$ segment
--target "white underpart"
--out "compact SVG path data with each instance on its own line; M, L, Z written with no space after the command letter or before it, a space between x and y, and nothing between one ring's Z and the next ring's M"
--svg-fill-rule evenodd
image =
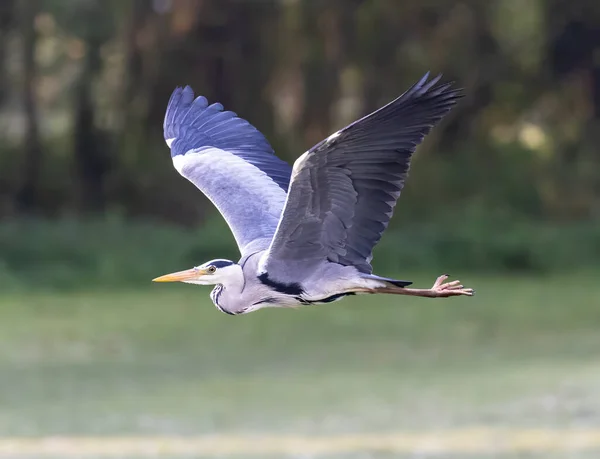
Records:
M171 148L171 146L173 142L176 139L174 138L170 138L165 140L168 147Z
M286 193L265 173L251 164L229 152L216 148L208 148L200 151L190 151L185 154L173 157L173 163L176 170L200 189L218 209L228 223L241 250L255 239L272 238L286 199Z

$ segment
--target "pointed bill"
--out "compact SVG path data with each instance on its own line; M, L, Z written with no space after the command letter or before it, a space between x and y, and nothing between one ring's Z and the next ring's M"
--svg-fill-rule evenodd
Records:
M184 282L189 280L196 279L204 274L202 271L196 268L186 270L172 273L161 276L156 278L151 281L155 282Z

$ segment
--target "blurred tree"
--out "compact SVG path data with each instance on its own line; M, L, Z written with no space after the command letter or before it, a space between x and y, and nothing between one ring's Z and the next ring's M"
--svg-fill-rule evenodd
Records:
M37 37L35 26L35 18L40 9L40 0L29 0L20 2L21 10L20 28L22 32L21 49L21 56L23 68L22 90L23 98L23 105L25 117L24 147L21 182L16 197L16 207L23 212L32 212L37 206L37 196L40 173L42 165L42 148L39 131L37 100L35 91L36 87L36 69L35 56Z
M318 2L310 0L132 0L124 3L118 0L4 0L0 5L0 59L7 63L0 71L0 112L13 121L5 144L0 142L1 163L21 162L16 179L11 166L0 169L0 179L11 187L11 199L3 198L3 208L15 207L23 211L98 213L118 210L129 216L152 215L179 222L196 223L215 210L172 171L162 136L162 123L167 99L175 86L189 84L198 92L240 114L262 130L281 156L292 161L298 154L343 125L389 101L429 69L466 88L466 98L428 139L420 152L429 156L427 169L415 168L414 175L426 185L413 194L415 205L412 209L469 205L547 218L572 218L593 215L600 207L600 158L596 147L600 139L600 4L595 0L531 0L455 1L337 0ZM16 138L24 154L14 161L9 153ZM25 116L14 116L16 85ZM70 166L75 180L55 180Z
M74 141L74 162L79 190L77 194L80 211L102 212L106 206L105 185L106 177L111 168L110 153L110 143L107 132L99 127L95 119L94 88L102 68L101 49L112 37L112 32L110 24L113 19L104 3L98 0L89 0L81 5L77 12L77 21L81 21L87 27L76 27L75 30L84 47L85 52L74 94L74 125L73 129Z
M7 79L7 75L5 66L6 62L7 46L11 32L12 33L15 10L15 0L7 0L0 3L0 61L3 65L0 66L0 104L5 102L9 84Z

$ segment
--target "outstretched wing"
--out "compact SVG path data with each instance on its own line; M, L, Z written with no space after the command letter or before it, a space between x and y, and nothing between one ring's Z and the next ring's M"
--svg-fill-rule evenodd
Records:
M371 273L372 250L379 241L388 224L408 173L412 154L428 132L455 104L461 96L460 91L451 89L451 84L436 86L440 76L428 82L428 73L421 80L396 100L330 136L301 156L294 164L288 197L280 223L269 250L262 260L261 267L274 281L285 282L297 281L301 271L326 260L344 265L354 265L360 272Z
M164 122L164 135L166 143L171 149L171 155L175 168L205 194L218 209L229 225L242 255L267 248L275 232L285 202L292 167L275 155L270 145L263 135L248 122L230 111L225 111L220 103L209 105L205 97L194 98L194 91L188 86L175 89L169 101Z

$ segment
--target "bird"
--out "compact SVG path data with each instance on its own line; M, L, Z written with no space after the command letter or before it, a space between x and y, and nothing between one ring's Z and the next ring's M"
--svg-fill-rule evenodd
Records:
M413 153L429 132L463 97L463 89L454 89L454 83L440 83L441 75L431 78L428 71L422 78L394 100L332 134L298 157L292 166L277 156L265 136L249 122L217 102L210 104L204 96L196 97L190 85L176 87L168 101L163 126L165 143L169 147L174 168L201 191L214 205L226 221L236 241L241 257L237 262L225 259L214 259L194 267L155 278L153 282L177 282L215 286L209 295L217 309L229 315L240 315L266 308L297 308L301 306L332 303L351 295L381 293L436 298L474 295L474 289L464 287L458 280L448 281L447 273L438 277L431 288L408 288L413 282L375 275L371 265L373 250L387 228L407 178Z

